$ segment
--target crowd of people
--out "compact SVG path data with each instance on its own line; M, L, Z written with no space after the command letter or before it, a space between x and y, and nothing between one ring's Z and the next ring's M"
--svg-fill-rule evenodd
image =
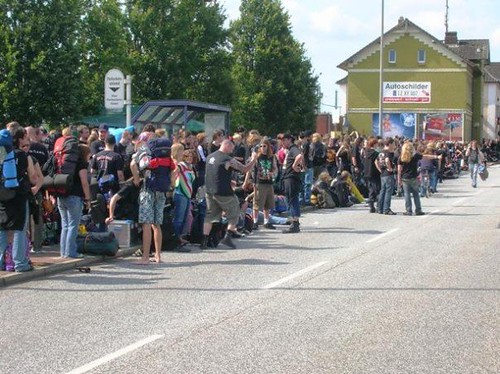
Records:
M141 257L137 264L150 264L150 251L155 262L159 262L167 240L175 244L168 247L178 251L190 251L190 244L197 243L202 250L220 244L236 249L235 239L241 238L256 229L276 230L278 224L285 225L281 232L285 234L300 233L301 206L310 205L327 208L347 207L357 203L368 203L368 213L397 215L390 207L393 195L405 196L405 215L424 215L420 197L437 192L440 181L463 170L470 170L472 188L477 186L480 167L489 157L499 156L499 144L495 141L471 142L421 141L399 138L364 137L354 133L337 138L306 131L296 135L285 133L270 137L253 130L238 129L233 135L219 129L209 136L203 132L195 134L182 130L171 134L148 123L140 133L127 129L113 135L105 123L91 130L87 125L69 126L59 131L29 126L24 128L16 122L7 124L5 136L11 138L15 158L18 185L14 197L0 200L0 269L6 269L7 246L11 246L12 271L30 271L29 251L41 251L47 231L47 221L59 221L58 232L61 258L76 258L82 256L78 251L77 241L84 214L89 213L94 230L101 231L116 220L130 220L140 223L142 234ZM69 165L70 177L57 181L56 175ZM288 218L279 216L286 211Z

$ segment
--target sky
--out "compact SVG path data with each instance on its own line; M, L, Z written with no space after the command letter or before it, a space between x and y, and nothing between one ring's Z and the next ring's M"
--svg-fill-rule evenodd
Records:
M345 99L336 82L348 74L336 66L379 37L381 32L382 0L282 0L283 7L290 16L293 35L298 42L303 43L307 56L311 60L314 72L318 76L323 95L321 112L331 112L335 123L338 119L338 115L345 113ZM457 31L458 39L490 39L490 61L500 63L500 23L498 19L500 12L500 0L448 0L448 31ZM384 0L384 31L386 32L397 25L399 17L404 17L440 40L444 40L445 28L446 0ZM223 6L229 21L239 18L240 0L218 0L219 4ZM338 104L341 108L334 109L336 89L338 93Z

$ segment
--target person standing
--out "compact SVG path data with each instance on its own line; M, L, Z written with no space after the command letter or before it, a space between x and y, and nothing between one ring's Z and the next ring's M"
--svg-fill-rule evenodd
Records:
M287 201L292 222L288 229L281 231L284 233L296 233L300 232L300 225L299 221L300 215L300 210L299 195L301 191L301 172L303 165L303 155L296 145L294 143L294 137L290 134L284 134L282 138L282 145L287 151L285 160L283 166L283 179L285 195Z
M42 203L44 190L37 189L37 192L34 194L35 204L32 204L34 209L32 213L32 218L30 223L31 229L30 229L32 244L33 242L33 252L38 252L42 251L43 235L43 230ZM27 134L30 142L28 154L37 160L38 166L34 165L38 173L41 173L41 170L49 158L48 150L42 142L42 130L31 126L26 128ZM41 178L43 182L43 174Z
M269 222L270 214L270 210L275 208L275 199L273 187L273 181L277 173L277 162L270 141L266 138L264 138L260 145L257 155L257 161L253 171L254 190L253 211L253 228L254 230L258 229L258 222L259 210L263 209L264 219L264 227L273 230L277 228Z
M96 179L101 189L101 192L106 194L111 191L110 197L119 190L119 183L124 181L123 164L123 160L121 156L114 151L116 143L116 137L110 134L105 141L105 149L97 153L91 161L91 173Z
M98 133L98 139L94 141L90 144L90 148L92 156L93 156L100 152L104 150L105 146L105 141L108 136L109 132L109 128L106 124L102 124L99 126Z
M364 173L369 192L369 212L374 214L377 210L375 207L375 203L378 202L378 196L380 189L381 182L380 175L381 175L380 168L378 160L378 152L374 148L378 141L376 138L372 137L368 139L364 154L364 166L363 164ZM378 207L379 212L382 208Z
M73 183L66 195L57 197L58 206L61 218L60 253L62 258L74 258L83 257L77 251L77 241L78 229L80 222L84 203L87 209L90 209L90 192L88 172L88 161L90 157L90 150L88 146L79 143L78 147L79 153L79 158L76 166ZM67 128L62 134L69 133Z
M240 211L239 201L233 189L232 180L232 171L235 170L242 173L246 173L253 168L256 162L256 155L253 151L251 159L247 164L243 165L231 156L234 150L234 143L226 138L220 145L220 149L207 156L205 178L207 210L204 222L203 233L203 238L200 248L204 249L208 248L208 237L212 227L212 223L221 220L222 212L225 211L228 221L226 236L219 242L229 247L235 249L236 247L231 238L238 238L242 236L236 232L236 227L239 219Z
M13 231L12 252L12 258L14 262L14 270L17 272L25 272L33 269L26 254L26 232L28 228L29 215L28 204L28 197L30 193L31 185L36 185L37 179L32 159L22 149L24 144L29 145L29 141L25 130L17 124L10 123L8 127L10 135L12 138L14 149L14 155L16 162L16 173L19 186L15 190L15 196L11 199L7 201L0 201L0 270L4 267L4 258L8 240L8 232Z
M466 156L468 159L469 168L472 185L473 189L477 187L477 177L479 165L484 163L484 155L479 149L477 144L477 140L473 140L469 145L466 151Z
M395 169L394 158L395 143L393 138L386 138L383 151L378 156L380 171L381 169L381 185L378 203L378 213L388 215L396 215L396 213L391 210L391 201L394 190L395 183L394 174Z

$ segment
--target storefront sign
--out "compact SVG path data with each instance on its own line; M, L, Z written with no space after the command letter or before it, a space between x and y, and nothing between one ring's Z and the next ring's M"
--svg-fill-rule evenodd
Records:
M383 103L431 103L431 82L383 82Z

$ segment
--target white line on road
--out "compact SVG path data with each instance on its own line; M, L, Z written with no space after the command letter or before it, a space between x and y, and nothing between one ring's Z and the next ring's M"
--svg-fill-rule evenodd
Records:
M462 204L467 198L462 198L458 200L453 203L452 205L455 206Z
M328 263L328 261L324 261L313 265L299 271L279 280L262 287L262 289L271 289L276 287L284 283L302 275L313 270L322 266Z
M75 369L66 374L82 374L87 372L97 367L113 360L117 358L133 351L141 347L154 341L164 337L164 335L153 335L148 337L115 352L107 355L101 358L91 362L85 365Z
M391 230L381 234L367 241L366 243L371 243L376 241L390 234L399 230L399 228L395 228Z

